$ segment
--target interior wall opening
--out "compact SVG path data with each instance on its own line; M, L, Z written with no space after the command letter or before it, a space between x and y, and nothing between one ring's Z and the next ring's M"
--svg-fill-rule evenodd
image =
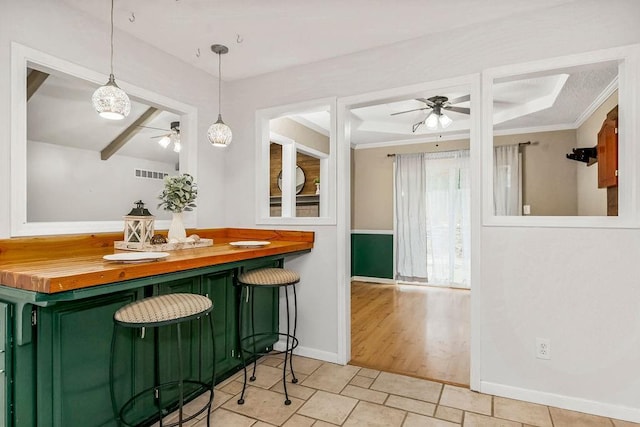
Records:
M470 136L472 105L470 86L456 86L395 95L351 107L349 112L351 155L351 364L379 370L466 386L470 386L470 184Z

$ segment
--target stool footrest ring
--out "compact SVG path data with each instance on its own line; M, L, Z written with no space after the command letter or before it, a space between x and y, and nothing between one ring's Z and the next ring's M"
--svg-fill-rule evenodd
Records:
M277 355L281 354L290 353L296 348L298 347L299 343L298 339L291 334L271 332L267 332L263 333L259 333L245 337L243 337L240 341L241 350L249 355ZM272 350L270 351L254 351L251 347L251 343L249 341L259 337L268 336L274 336L277 335L289 339L290 343L289 347L283 350L277 351Z
M135 401L146 394L150 394L155 391L170 388L177 388L179 384L179 381L172 381L155 386L149 387L141 391L125 402L120 411L119 416L120 423L126 426L133 426L138 425L129 423L125 420L124 414L133 406ZM190 393L195 397L202 393L202 391L209 391L210 397L207 403L193 414L183 417L182 421L183 423L194 419L206 410L212 405L213 397L212 389L208 383L191 380L182 380L183 385L192 384L199 386L198 388L194 388ZM167 424L163 423L163 427L174 427L180 425L179 421Z

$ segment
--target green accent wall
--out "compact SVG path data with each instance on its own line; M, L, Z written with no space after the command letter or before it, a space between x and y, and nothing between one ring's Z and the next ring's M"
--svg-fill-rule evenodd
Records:
M352 276L357 276L393 279L393 234L369 234L351 233L351 268Z

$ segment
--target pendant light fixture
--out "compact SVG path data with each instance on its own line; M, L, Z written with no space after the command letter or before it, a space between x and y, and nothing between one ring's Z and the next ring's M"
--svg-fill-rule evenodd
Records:
M218 101L219 112L217 121L209 127L207 135L210 142L213 146L220 147L226 147L232 142L232 132L229 126L223 122L221 114L221 82L222 78L221 73L221 55L228 53L228 48L223 45L215 44L211 46L211 50L218 55L218 63L219 67L218 80Z
M108 82L104 85L98 88L94 93L92 97L92 103L97 112L101 117L112 120L119 120L123 119L130 113L131 105L129 98L125 92L116 84L113 72L113 39L114 25L113 21L114 7L114 0L111 0L111 8L110 61L110 74Z

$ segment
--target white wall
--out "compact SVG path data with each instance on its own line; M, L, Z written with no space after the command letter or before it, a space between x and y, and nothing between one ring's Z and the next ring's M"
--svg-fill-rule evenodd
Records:
M640 230L482 227L481 282L474 285L472 296L481 308L474 320L480 325L480 376L482 390L556 404L614 416L640 421L640 306L640 287L631 268L640 257ZM200 192L198 218L199 226L255 226L254 190L255 156L254 118L256 109L324 97L349 95L480 72L484 68L640 42L640 2L633 0L582 0L562 6L402 43L391 47L354 54L227 84L225 90L225 120L234 130L234 141L226 152L209 149L205 138L207 126L214 120L216 93L211 77L139 41L116 32L116 76L120 79L198 107L199 175ZM108 70L108 45L101 24L59 2L28 0L3 1L0 17L0 70L9 70L11 39L96 70ZM299 337L305 350L321 358L338 358L338 294L345 285L337 272L340 239L336 226L288 227L316 231L316 244L312 252L287 264L301 272ZM10 85L7 71L0 74L0 238L9 235L9 195ZM533 358L535 336L551 338L553 359L547 362ZM350 151L341 147L339 157ZM350 224L340 224L347 233ZM338 210L349 209L339 202Z
M480 329L479 379L482 390L513 396L640 421L640 306L640 287L629 269L640 257L640 230L497 227L482 227L481 283L475 283L471 294L480 310L474 320ZM226 109L225 117L231 122L235 137L229 152L225 183L227 187L226 223L235 226L255 226L254 190L255 152L254 117L256 109L331 96L345 96L475 73L485 68L640 42L640 2L632 0L607 1L587 0L520 16L401 43L387 48L363 52L231 83L226 98L233 101ZM299 334L302 346L330 354L338 348L337 295L346 285L337 273L336 243L343 241L335 226L293 227L317 232L317 242L311 254L290 264L302 273ZM553 359L548 362L534 358L535 337L551 338ZM347 155L348 149L339 146L339 156ZM348 186L349 182L338 182L339 187ZM347 232L350 224L341 224ZM338 210L347 209L339 203Z
M157 208L158 197L164 186L163 179L155 179L135 177L135 169L159 172L176 175L175 165L144 159L140 159L116 154L106 161L100 160L100 152L28 140L27 149L27 221L33 222L94 221L118 221L132 209L135 201L142 200L149 211L158 219L171 220L170 213Z
M11 120L10 99L10 66L11 44L14 41L93 70L109 74L109 58L108 25L71 8L61 1L21 0L0 0L0 71L0 105L0 238L8 237L10 233L10 127ZM206 139L206 130L215 119L217 112L217 90L215 79L210 75L117 30L115 36L114 66L117 82L129 83L198 108L198 174L199 194L197 214L199 227L223 226L223 214L220 209L224 199L224 183L222 179L224 170L225 152L210 147ZM188 132L195 130L184 129L185 140ZM233 127L233 121L225 120Z

